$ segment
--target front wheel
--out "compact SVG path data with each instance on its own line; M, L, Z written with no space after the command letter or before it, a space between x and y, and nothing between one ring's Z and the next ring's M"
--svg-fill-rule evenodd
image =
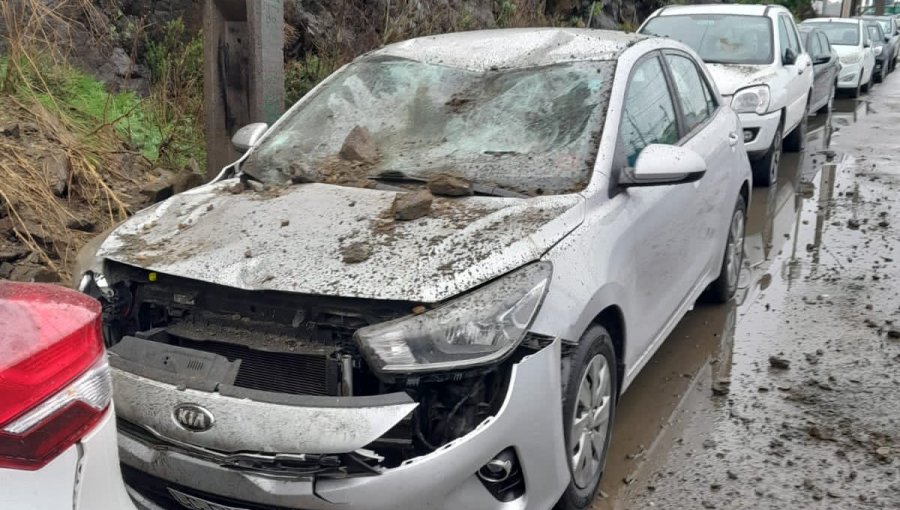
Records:
M795 128L784 140L784 149L791 152L801 152L805 147L808 124L808 117L810 110L810 102L809 98L799 123ZM811 92L809 97L812 97Z
M569 484L554 510L584 510L590 507L599 489L611 437L618 387L616 359L611 337L605 328L595 324L582 336L574 352L565 358L563 376L563 415L566 447L571 476Z
M761 186L773 186L777 181L778 168L782 150L782 127L779 126L774 136L771 146L763 157L757 160L751 161L753 173L754 184Z
M707 289L706 296L710 301L717 303L727 303L734 295L738 287L743 260L746 217L746 204L743 196L739 196L730 221L727 241L719 276Z
M874 68L873 70L870 74L870 78L868 82L862 87L862 91L867 93L870 91L874 84Z
M854 89L850 91L850 97L853 98L859 98L861 94L862 88L862 78L861 75L857 85Z

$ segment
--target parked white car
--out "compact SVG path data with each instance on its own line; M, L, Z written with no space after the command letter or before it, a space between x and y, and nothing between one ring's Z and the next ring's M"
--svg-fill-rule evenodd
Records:
M116 440L115 418L111 403L111 383L101 331L101 308L96 301L74 291L56 286L0 281L0 508L7 510L123 510L135 509L125 490L120 471Z
M743 125L743 139L753 164L754 183L770 186L776 182L783 141L785 150L800 151L804 146L813 80L812 60L803 47L791 14L785 7L769 5L708 5L668 6L655 11L639 29L640 33L673 38L691 46L705 61L721 92L739 114Z
M862 91L866 91L873 85L876 56L871 43L863 20L844 18L812 18L801 23L821 29L825 33L834 49L840 55L842 67L838 81L838 89L849 91L852 97L859 97Z
M410 40L367 53L334 74L287 112L269 131L260 125L239 132L235 145L250 151L214 181L135 215L109 235L96 253L82 254L81 288L109 304L109 338L126 481L147 508L216 508L522 510L587 509L599 489L618 398L705 289L713 300L729 300L738 285L751 176L739 121L692 49L676 41L608 31L561 29L523 29L457 33Z

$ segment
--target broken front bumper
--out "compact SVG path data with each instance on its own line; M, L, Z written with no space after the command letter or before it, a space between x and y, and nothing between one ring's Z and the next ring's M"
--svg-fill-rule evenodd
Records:
M238 509L268 507L315 510L346 509L386 510L427 508L453 510L483 510L506 508L545 510L553 506L569 481L568 462L565 453L561 413L560 344L558 339L547 347L525 358L513 367L507 396L497 414L483 421L475 430L427 455L408 460L398 467L367 476L354 476L343 479L275 476L252 471L234 469L178 449L162 448L127 432L120 432L120 458L133 471L147 475L144 480L161 480L178 494ZM224 406L231 400L235 410L251 404L263 423L269 417L279 416L277 426L284 429L283 439L302 438L307 450L292 450L284 453L309 453L327 450L333 446L334 428L321 421L305 421L318 413L348 413L356 416L359 424L373 423L367 411L340 407L319 407L259 402L208 393L206 398L218 398ZM524 478L526 493L513 503L498 501L485 487L475 473L497 454L510 447L516 451ZM118 371L118 378L125 377L130 385L122 399L152 405L146 401L157 393L159 382ZM166 507L139 475L129 478L131 492L140 506L149 509ZM350 448L371 440L372 426L357 426L358 430L342 434L340 449ZM168 420L172 411L159 404L159 420ZM186 390L173 386L165 390L170 395L183 395ZM243 432L245 437L259 432L248 425ZM191 398L198 399L198 391L192 391ZM403 403L387 404L392 409ZM295 420L290 415L291 408L296 412ZM115 390L123 387L120 378Z

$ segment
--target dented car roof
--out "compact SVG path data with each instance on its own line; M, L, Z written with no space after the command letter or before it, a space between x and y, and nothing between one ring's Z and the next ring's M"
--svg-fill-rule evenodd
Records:
M616 31L562 28L529 28L525 29L504 29L454 33L418 38L390 45L368 54L367 57L378 56L396 57L478 71L484 71L496 68L508 69L534 67L567 62L609 60L615 60L626 49L647 36Z

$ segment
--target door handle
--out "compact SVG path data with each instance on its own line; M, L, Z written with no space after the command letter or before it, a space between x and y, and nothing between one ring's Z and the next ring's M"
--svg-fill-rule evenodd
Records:
M739 138L737 134L733 132L730 132L728 136L728 141L730 146L735 146L738 142Z

